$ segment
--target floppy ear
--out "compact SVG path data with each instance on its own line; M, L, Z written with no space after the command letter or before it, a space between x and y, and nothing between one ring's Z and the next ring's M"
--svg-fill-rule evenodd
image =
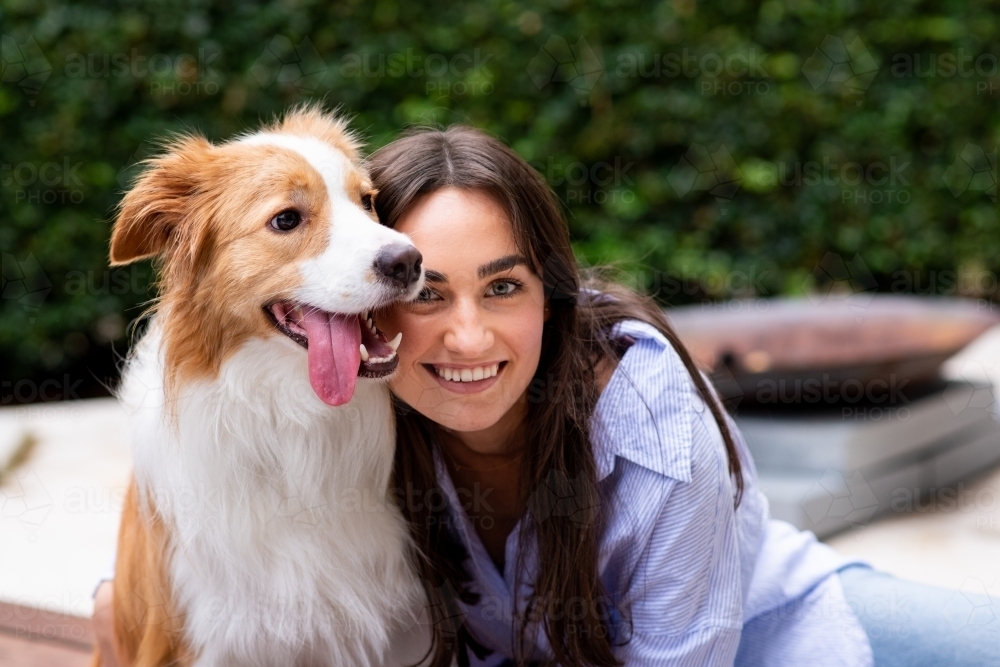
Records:
M117 266L161 254L185 216L189 197L196 189L199 167L203 167L205 156L212 146L205 138L192 136L179 139L166 146L168 152L147 161L147 168L120 203L118 215L112 232L110 246L110 265Z

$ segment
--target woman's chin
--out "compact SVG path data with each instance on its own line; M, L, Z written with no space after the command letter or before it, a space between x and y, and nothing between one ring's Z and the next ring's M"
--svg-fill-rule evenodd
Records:
M472 433L484 431L496 425L502 415L503 414L484 416L480 410L477 410L478 414L474 415L436 415L424 414L429 418L448 431L460 433Z

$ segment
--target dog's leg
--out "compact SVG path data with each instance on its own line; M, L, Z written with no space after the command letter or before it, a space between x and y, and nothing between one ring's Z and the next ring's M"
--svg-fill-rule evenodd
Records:
M190 664L191 658L182 641L183 619L174 607L164 559L168 548L165 530L152 507L141 508L136 484L133 479L126 494L119 537L115 579L114 624L119 656L122 661L135 667L159 667Z

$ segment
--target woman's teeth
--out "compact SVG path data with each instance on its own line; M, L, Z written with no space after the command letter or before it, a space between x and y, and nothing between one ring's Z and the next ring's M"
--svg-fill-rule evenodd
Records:
M461 382L469 382L483 380L494 376L498 373L499 364L492 364L494 365L472 368L455 369L444 367L434 367L435 372L441 377L448 381Z

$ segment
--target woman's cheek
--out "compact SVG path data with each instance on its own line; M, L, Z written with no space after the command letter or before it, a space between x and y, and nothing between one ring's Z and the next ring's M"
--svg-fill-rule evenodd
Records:
M402 339L397 351L399 362L396 373L389 379L388 386L393 392L409 405L416 407L422 396L426 399L427 390L441 390L438 384L423 368L419 362L428 355L435 334L435 318L423 314L419 315L408 312L400 308L395 311L391 319L392 332L402 332Z

